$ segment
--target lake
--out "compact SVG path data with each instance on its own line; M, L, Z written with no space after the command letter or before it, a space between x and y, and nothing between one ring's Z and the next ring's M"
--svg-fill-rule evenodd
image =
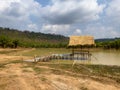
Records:
M120 50L100 50L96 51L92 51L92 58L90 63L93 64L97 64L110 65L116 65L120 66Z
M88 62L86 63L92 64L96 64L111 65L119 65L120 67L120 50L110 50L96 49L98 50L94 49L90 49L91 53L92 53L92 57L91 61L85 61L85 63ZM71 49L57 48L46 48L48 49L44 48L39 48L41 49L36 49L23 54L23 55L27 56L25 55L29 56L33 56L34 58L34 55L41 56L43 56L55 54L62 54L71 53ZM80 62L84 63L84 60L80 61L77 62Z

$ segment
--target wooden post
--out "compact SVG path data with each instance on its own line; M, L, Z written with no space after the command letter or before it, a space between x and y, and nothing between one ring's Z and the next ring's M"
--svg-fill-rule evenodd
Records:
M36 62L36 55L34 55L34 62Z
M74 46L72 49L72 59L74 59Z

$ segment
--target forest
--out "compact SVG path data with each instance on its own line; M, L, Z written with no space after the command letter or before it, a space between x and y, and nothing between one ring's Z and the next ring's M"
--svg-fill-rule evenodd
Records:
M69 39L68 41L69 38L61 35L51 34L46 34L38 32L32 32L25 30L26 31L22 31L14 29L0 27L0 47L5 48L9 48L7 47L14 48L20 47L24 47L28 48L26 47L39 48L54 48L52 47L57 48L66 47L68 43Z
M120 38L115 38L113 39L106 39L96 40L96 47L98 48L111 49L117 49L115 50L120 49Z

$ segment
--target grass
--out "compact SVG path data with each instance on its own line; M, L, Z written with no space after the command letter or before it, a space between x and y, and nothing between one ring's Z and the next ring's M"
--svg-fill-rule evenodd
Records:
M63 48L58 48L60 49L56 48L46 48L48 49L44 48L39 48L32 50L28 52L23 52L22 55L25 56L35 56L33 55L40 56L45 56L55 54L60 54L63 53L61 54L66 53L70 53L70 50Z
M85 87L81 87L80 90L89 90Z
M0 51L0 54L8 54L14 52L16 52L16 50L10 50L8 51Z
M75 71L73 72L79 73L80 70L82 73L91 73L89 72L99 75L104 75L102 74L107 75L111 75L120 76L120 66L115 66L101 65L97 65L83 64L77 64L79 63L75 64L72 68L72 65L73 61L71 60L58 60L60 61L56 60L54 60L52 61L47 63L46 61L45 63L43 62L44 63L41 62L37 64L48 66L54 68L63 69L72 71L73 70Z
M10 63L23 63L23 61L21 60L15 60L13 61L8 62Z
M86 76L90 78L94 76L100 77L103 78L101 77L106 77L114 80L118 83L120 83L120 68L119 66L115 66L99 65L91 65L79 64L75 64L72 68L72 63L71 61L68 61L68 64L67 61L62 61L58 63L58 60L54 60L54 63L53 61L49 62L45 62L33 63L26 63L25 66L21 67L24 68L32 68L36 73L37 74L42 74L48 72L50 75L50 73L58 75L67 75L77 77L79 77L80 74L80 78L82 74L83 77L87 77ZM0 68L4 68L5 66L6 65L12 63L16 64L17 63L21 63L21 61L19 60L14 60L16 61L12 61L8 63L4 63L0 64ZM23 72L30 72L29 70L23 69ZM49 68L43 68L38 66L44 66ZM99 81L101 79L99 78L95 80ZM41 80L44 81L44 80L45 79ZM71 64L69 63L71 62Z
M84 64L75 64L72 68L72 62L74 61L69 60L71 61L67 60L63 60L57 61L59 60L54 60L50 62L41 62L33 65L35 65L40 66L38 65L42 66L46 66L57 69L61 69L74 72L75 73L77 73L88 74L86 75L91 74L99 76L110 76L113 77L111 76L116 77L120 77L120 67L118 66L114 66L100 65L90 65L86 64L88 65Z
M47 81L47 77L46 79L43 75L41 78L40 76L40 80L43 81Z
M3 82L1 83L0 84L0 90L5 90L7 85L9 84L9 78L4 77L0 77L0 82Z
M13 60L15 61L11 61L1 62L0 64L0 68L6 68L4 67L8 64L15 63L13 64L19 63L23 63L23 61L21 60Z
M5 84L0 84L0 90L5 90L6 85L7 86L6 82Z
M39 74L44 73L50 71L49 69L40 67L36 64L38 63L27 63L20 68L23 68L23 72L32 72L32 71L28 69L26 68L30 68L34 70L33 71L35 71L36 74Z
M6 63L1 63L0 66L0 68L5 68Z
M41 68L35 67L33 67L33 70L38 74L40 74L42 72Z
M119 66L115 66L99 65L91 65L79 64L75 64L72 68L72 63L70 64L71 61L68 61L68 64L66 61L62 61L60 62L59 60L59 64L57 60L54 60L54 64L52 60L52 62L41 62L36 64L37 66L46 66L52 68L51 70L50 68L52 74L53 73L59 75L65 74L75 76L75 77L80 75L90 77L90 78L94 76L100 77L103 78L101 77L106 77L114 80L119 83L120 83L120 68ZM38 67L35 69L37 72L42 72L40 68ZM67 73L70 72L72 73ZM69 72L66 72L67 71Z
M32 71L25 69L23 69L23 72L32 72Z
M6 54L6 55L19 52L19 51L23 51L22 50L16 49L9 49L11 50L7 49L9 50L6 49L5 50L1 50L0 53L1 54Z
M60 70L55 69L51 69L51 73L53 73L57 75L61 75L65 74L65 72Z

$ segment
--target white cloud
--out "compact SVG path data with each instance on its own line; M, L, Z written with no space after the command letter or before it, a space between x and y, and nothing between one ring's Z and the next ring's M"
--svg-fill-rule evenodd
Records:
M4 1L0 1L0 26L6 27L19 28L25 29L27 28L27 24L32 22L30 17L33 15L34 17L37 13L38 14L39 11L41 6L39 3L33 0L28 0L30 1L26 0L2 0Z
M4 1L0 1L0 10L1 14L5 14L4 15L13 17L17 19L17 18L25 16L29 16L31 14L35 14L39 11L36 11L40 9L40 4L36 2L33 0L29 0L29 3L28 0L8 0L10 1L4 0Z
M42 30L43 32L50 33L63 34L65 34L63 35L67 34L70 28L70 25L56 25L46 24L48 25L43 25Z
M106 14L107 16L105 17L109 19L106 20L108 20L108 24L112 25L113 26L120 27L119 24L120 26L120 0L112 0L108 5L107 9L106 10Z
M74 32L73 30L73 35L81 35L82 34L82 30L78 29L77 28Z
M29 24L28 26L28 30L35 31L33 30L38 30L38 28L36 24Z
M99 14L102 13L103 9L105 5L98 5L97 0L52 0L52 5L50 5L45 8L44 8L46 12L44 12L44 16L43 16L45 20L46 20L50 23L55 24L68 24L79 23L77 22L81 23L95 20L99 19Z
M119 3L120 5L120 0L113 0L108 4L108 8L106 10L108 16L119 16L120 18L120 8ZM113 12L114 12L114 13L113 14Z
M54 33L68 35L68 36L71 35L81 35L83 31L84 30L78 29L82 27L79 26L75 28L74 25L79 23L80 24L91 22L92 22L101 18L100 17L99 15L102 13L105 6L105 5L98 4L97 0L52 0L52 4L47 6L41 9L43 9L44 10L42 16L44 19L44 20L47 24L42 27L42 30L43 32ZM66 26L67 24L67 28Z
M3 0L1 1L0 2L0 11L4 11L5 10L9 7L10 7L10 4L16 2L20 2L20 0Z
M119 34L113 27L99 26L89 26L84 30L84 34L87 35L92 35L96 38L108 38L111 37L109 38L119 37L120 36L120 32Z

